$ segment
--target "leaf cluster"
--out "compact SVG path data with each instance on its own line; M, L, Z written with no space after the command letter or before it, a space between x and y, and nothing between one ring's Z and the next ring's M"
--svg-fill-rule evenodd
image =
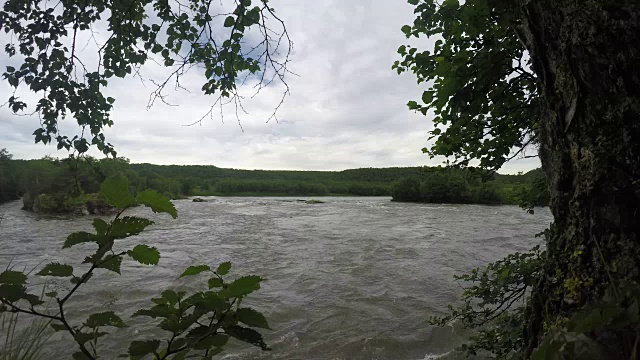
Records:
M525 324L524 311L529 291L538 279L546 253L537 246L528 252L512 254L501 260L490 264L486 267L474 269L471 273L454 277L466 284L471 284L464 288L461 305L457 307L449 305L450 314L440 317L434 317L429 320L432 325L444 326L456 320L460 320L464 327L475 330L475 334L471 336L469 341L459 349L470 356L485 352L492 354L495 358L502 359L518 358L525 345L523 334Z
M64 306L80 286L87 283L96 271L103 269L120 274L122 261L128 257L144 265L158 265L161 255L156 248L145 244L138 244L131 248L121 248L119 240L138 235L155 222L147 219L133 216L122 216L124 211L135 204L143 205L158 213L166 213L175 218L178 214L169 199L152 190L143 191L134 196L130 193L127 180L123 176L106 179L102 185L101 194L109 204L119 210L114 219L108 222L98 218L93 221L94 233L78 232L69 234L62 248L68 248L82 244L94 244L98 248L82 262L90 267L86 272L76 273L74 267L68 264L52 263L46 264L36 275L46 277L68 278L73 288L63 296L55 292L46 293L47 297L54 298L58 306L54 313L41 310L37 307L45 303L41 297L27 291L28 276L24 272L7 269L0 274L0 312L24 313L49 319L55 331L68 331L81 350L73 356L78 359L94 359L98 357L97 350L98 339L108 334L107 328L121 328L127 326L123 319L112 311L90 314L81 325L73 325L68 321ZM160 320L157 326L171 335L165 342L158 339L132 341L126 358L140 359L146 356L152 356L157 359L184 359L188 357L209 358L221 352L230 336L265 350L269 349L262 337L254 328L269 328L266 318L260 312L248 307L241 307L242 299L258 289L263 279L258 276L242 276L230 282L225 276L230 272L231 263L225 261L214 270L207 265L192 266L186 269L180 277L209 273L208 289L190 294L182 291L165 290L156 298L151 299L154 306L136 311L133 316L142 316Z
M180 77L193 67L204 69L203 94L218 95L217 105L224 98L239 99L236 90L239 77L253 75L260 79L260 88L275 78L283 81L288 59L280 60L279 47L291 44L283 24L268 5L268 0L261 0L253 6L251 0L236 1L232 13L216 13L216 0L190 0L183 3L160 0L121 0L117 1L89 0L85 1L67 0L52 2L37 0L7 0L0 11L0 28L10 35L11 40L3 47L6 53L18 67L8 65L2 76L14 90L24 86L34 93L42 94L31 113L39 113L42 125L33 133L36 143L56 142L58 149L72 149L84 154L92 144L106 155L116 155L113 145L106 141L103 130L113 125L110 115L116 98L103 95L104 89L112 79L140 75L140 68L150 60L171 69L171 75L163 82L151 81L156 85L149 106L158 98L165 102L163 91L170 81L175 81L176 88L181 88ZM74 118L83 131L81 135L69 137L60 132L58 121L68 117ZM76 42L81 38L91 38L96 48L97 67L93 67L81 53L88 46ZM15 113L23 113L32 106L18 97L15 90L8 100L8 106ZM262 41L249 40L247 34L254 27L261 35ZM108 39L99 45L95 31L104 28L100 33ZM242 47L245 42L250 42L251 48ZM272 79L264 75L270 69ZM281 26L281 31L274 30L275 25ZM217 20L224 16L223 24Z
M468 166L473 159L482 168L496 170L506 161L522 153L527 146L536 144L536 130L540 115L539 98L535 76L529 69L529 58L525 47L519 38L519 21L517 3L510 1L471 0L465 1L408 0L413 5L416 16L413 24L403 26L401 30L408 38L425 36L434 42L432 48L423 50L407 45L399 46L398 53L403 57L392 65L398 73L411 72L416 76L418 83L424 83L427 88L423 93L420 101L408 101L408 107L425 115L432 113L435 127L430 133L430 139L435 141L432 146L425 147L422 151L433 157L440 155L454 158L451 165Z

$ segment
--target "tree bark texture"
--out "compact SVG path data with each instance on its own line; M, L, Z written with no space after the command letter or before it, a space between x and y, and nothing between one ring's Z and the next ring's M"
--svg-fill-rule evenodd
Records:
M539 128L541 161L548 180L552 199L550 207L554 217L547 246L547 260L540 283L533 291L526 334L530 352L537 346L547 330L570 316L586 304L601 297L611 283L639 282L640 276L640 98L640 0L520 0L522 25L519 30L529 49L543 98L543 117Z

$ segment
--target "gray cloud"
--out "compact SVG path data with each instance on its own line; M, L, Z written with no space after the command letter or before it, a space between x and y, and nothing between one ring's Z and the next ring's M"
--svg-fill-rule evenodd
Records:
M432 126L429 118L408 111L405 105L408 100L419 98L422 90L411 75L398 76L391 68L398 46L407 42L400 30L401 26L413 21L413 8L404 1L310 1L272 0L272 5L284 21L295 44L291 68L298 76L288 77L291 94L278 112L278 121L266 122L285 89L279 85L267 87L256 97L243 102L249 114L241 114L242 129L237 123L232 105L224 108L224 124L217 109L199 125L183 126L197 120L206 113L214 100L200 94L202 70L195 69L180 81L189 91L168 92L168 101L179 106L168 106L158 102L150 110L146 108L153 87L136 79L112 82L107 92L117 99L112 116L116 125L106 131L108 139L122 155L134 161L164 164L210 164L223 167L277 169L330 170L363 167L438 165L442 159L430 159L419 150L426 145L428 131ZM33 144L31 134L38 125L38 117L15 117L5 108L0 108L0 147L6 147L19 158L37 158L46 155L66 156L53 147ZM539 165L537 159L511 161L504 167L503 172L525 171ZM167 69L149 63L143 70L144 77L160 79L167 75ZM61 128L66 132L77 133L72 120L66 120ZM7 83L0 83L0 94L10 94ZM249 85L240 90L249 97L254 92Z

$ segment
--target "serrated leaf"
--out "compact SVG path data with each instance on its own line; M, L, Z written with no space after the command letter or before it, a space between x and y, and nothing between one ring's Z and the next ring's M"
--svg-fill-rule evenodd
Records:
M196 275L202 272L211 270L209 269L211 268L207 265L199 265L195 266L191 266L186 269L180 276L179 278L183 278L181 277Z
M127 254L135 260L142 264L151 265L157 265L160 258L160 254L158 250L154 247L150 247L146 245L142 244L140 245L136 245L133 249L128 251Z
M229 308L229 304L216 293L212 291L206 291L208 292L199 293L195 294L188 299L188 302L192 304L198 308L208 311L225 311Z
M7 300L9 302L15 302L23 298L26 294L26 288L24 285L16 284L2 284L0 287L0 298Z
M227 275L230 270L232 265L231 262L222 262L217 268L215 272L220 275Z
M235 338L245 342L259 347L263 350L270 350L270 349L265 342L261 334L256 331L252 329L240 327L240 326L233 325L224 327L225 333Z
M113 311L108 311L106 312L96 313L89 316L84 325L90 328L96 328L102 326L109 326L121 328L126 327L126 325L121 318L116 315Z
M45 266L41 271L36 274L42 276L47 276L64 277L73 276L73 268L71 265L56 263L50 263Z
M165 290L161 293L161 297L166 300L168 304L173 305L177 303L181 298L179 294L172 290L168 289L169 290Z
M122 256L113 256L107 260L100 263L97 267L109 270L119 274L121 270Z
M236 280L231 283L224 289L219 292L220 296L228 299L233 298L245 296L259 289L262 278L259 276L251 275L253 276L244 276Z
M132 216L124 216L126 217L119 218L112 221L110 230L109 234L111 238L118 239L122 239L131 236L137 235L143 231L146 227L155 223L150 220L143 218Z
M22 296L22 300L23 299L29 302L29 303L32 307L35 306L43 304L44 302L40 297L32 294L25 294Z
M213 347L221 347L225 345L228 341L229 337L228 335L220 334L215 334L206 337L200 340L194 344L194 348L198 350L206 350Z
M3 284L14 284L19 285L26 284L27 278L27 274L26 276L23 272L7 270L1 273L0 274L0 283Z
M241 308L236 311L238 320L243 323L252 327L257 327L266 329L270 329L267 321L263 314L251 308Z
M213 288L218 288L223 287L223 282L220 278L214 277L215 278L210 278L208 282L208 286L210 289Z
M171 215L174 219L177 217L177 212L174 206L171 202L168 197L160 194L154 190L146 190L138 193L136 200L139 204L144 205L151 208L153 212L158 213L167 213Z
M148 340L144 341L134 341L130 343L129 350L129 354L132 356L142 356L156 352L160 344L160 340Z
M92 223L93 226L96 231L97 234L101 235L105 235L108 230L109 226L109 224L104 221L105 220L99 218L95 218Z
M63 248L69 248L73 246L81 243L96 242L98 241L98 237L96 235L85 232L76 232L69 235L64 243Z
M112 206L122 209L133 205L134 199L130 193L128 187L128 180L123 176L110 177L102 183L101 192L104 196L107 203Z
M172 312L167 305L161 304L153 307L149 309L140 309L135 312L131 317L143 316L147 316L153 318L161 317L164 318L171 316Z
M79 331L74 334L74 339L80 344L84 344L88 341L90 341L98 338L108 334L109 333L103 332L93 332L89 333L81 332Z

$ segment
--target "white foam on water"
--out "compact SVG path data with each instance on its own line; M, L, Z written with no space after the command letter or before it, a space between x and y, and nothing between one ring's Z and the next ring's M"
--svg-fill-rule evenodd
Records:
M452 352L450 351L440 354L433 354L431 353L425 354L424 358L418 360L433 360L442 358L450 354Z

